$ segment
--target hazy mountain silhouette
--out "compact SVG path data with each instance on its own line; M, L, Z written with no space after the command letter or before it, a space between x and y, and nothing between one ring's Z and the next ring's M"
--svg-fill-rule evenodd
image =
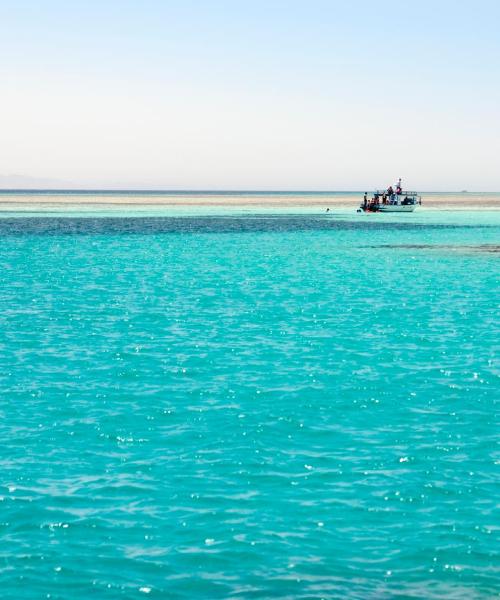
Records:
M19 174L8 174L6 175L0 174L0 189L66 189L75 187L72 182L58 179L39 177L35 177Z

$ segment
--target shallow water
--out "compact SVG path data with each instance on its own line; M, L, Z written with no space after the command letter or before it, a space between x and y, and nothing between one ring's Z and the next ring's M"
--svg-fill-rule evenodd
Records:
M101 598L167 597L178 598L343 597L487 598L498 591L498 395L498 255L480 248L499 243L499 215L439 212L369 218L341 210L329 216L311 211L215 211L202 215L183 210L175 216L155 208L153 213L119 211L107 216L91 211L61 215L5 213L0 220L0 412L0 531L0 581L4 597Z

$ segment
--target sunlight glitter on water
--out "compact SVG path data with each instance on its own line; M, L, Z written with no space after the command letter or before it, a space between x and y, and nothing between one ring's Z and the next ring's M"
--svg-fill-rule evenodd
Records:
M420 217L411 221L297 213L292 214L260 213L168 218L83 218L79 215L2 219L0 300L2 532L4 536L2 590L13 597L20 588L84 598L94 593L116 597L166 596L183 597L271 596L376 598L393 595L463 598L492 596L496 589L498 426L498 255L487 252L456 253L452 248L498 244L499 226L476 215Z

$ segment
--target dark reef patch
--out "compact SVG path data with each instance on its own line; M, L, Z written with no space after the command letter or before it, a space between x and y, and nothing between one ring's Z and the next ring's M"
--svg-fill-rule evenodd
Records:
M0 218L0 236L17 235L52 235L137 234L144 235L153 234L241 233L254 232L278 232L346 230L416 230L461 229L472 227L461 225L374 222L365 220L349 220L313 215L247 215L243 216L137 217L61 217L37 216L8 218ZM416 248L425 248L425 245L402 246L387 246L387 247Z
M363 246L369 248L405 249L414 250L446 250L469 253L470 252L492 253L493 254L500 253L500 244L479 244L475 245L467 244L462 245L460 244L383 244L381 245Z

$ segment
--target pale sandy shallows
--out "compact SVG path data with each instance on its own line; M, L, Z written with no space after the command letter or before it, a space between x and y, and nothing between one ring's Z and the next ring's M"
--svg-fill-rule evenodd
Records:
M108 194L97 194L73 194L54 193L32 194L14 194L4 193L0 195L0 207L11 205L65 205L69 206L80 205L131 205L220 206L262 206L277 207L296 206L353 207L359 205L363 195L343 194L300 195L296 194L287 195L283 194L278 195L262 193L249 195L236 193L220 195L215 193L157 194L152 195L139 192L123 194L118 193ZM460 193L454 194L422 193L422 205L429 208L480 209L500 209L500 193Z

